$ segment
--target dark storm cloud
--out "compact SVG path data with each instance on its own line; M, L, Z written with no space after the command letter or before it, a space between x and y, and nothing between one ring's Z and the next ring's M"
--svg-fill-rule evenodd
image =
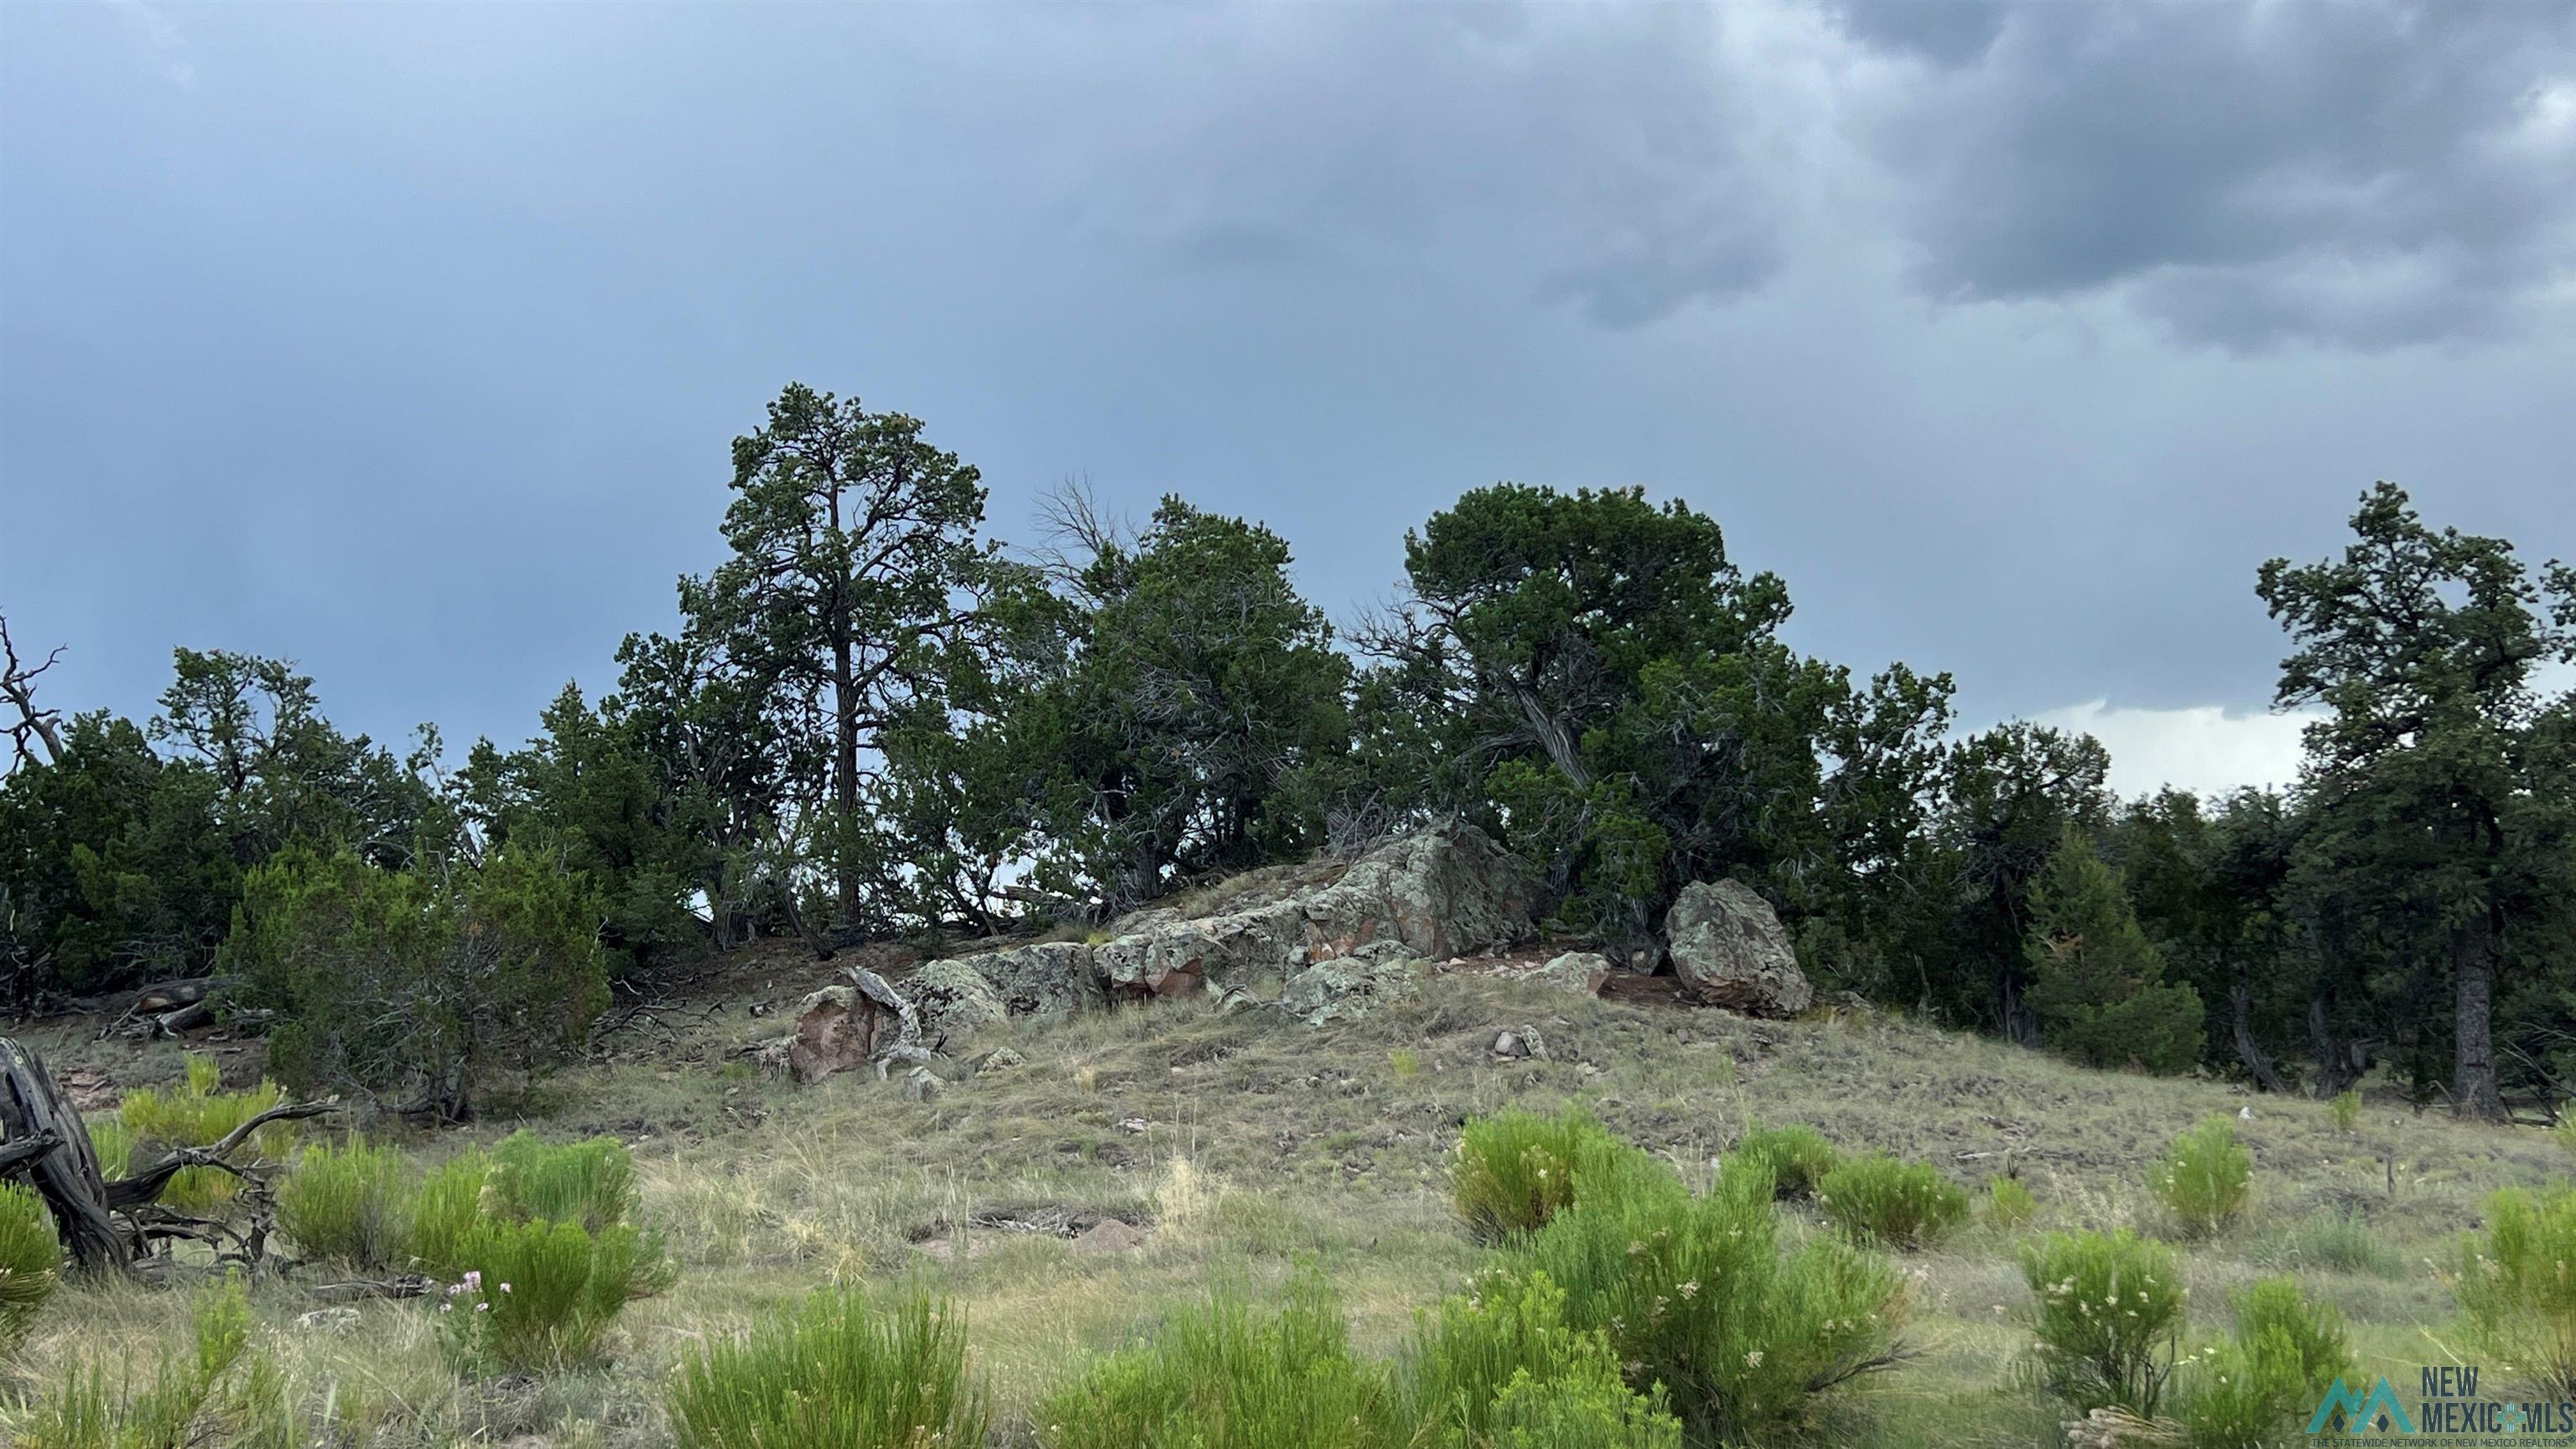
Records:
M1972 7L1746 1L1714 7L1500 6L0 6L0 604L28 644L72 646L49 686L63 705L149 713L176 643L298 658L338 720L388 736L435 717L453 740L521 737L566 677L603 689L619 636L672 623L672 577L716 562L730 439L792 378L913 413L987 478L994 534L1026 543L1037 492L1078 473L1133 515L1167 492L1273 524L1293 545L1307 595L1343 617L1400 578L1402 534L1475 485L1640 486L1716 516L1738 561L1789 579L1797 645L1865 669L1891 658L1959 674L1970 718L2109 703L2084 719L2144 739L2179 705L2218 737L2267 699L2281 646L2250 590L2264 556L2322 556L2372 478L2409 483L2435 520L2509 535L2537 555L2576 553L2565 502L2576 336L2550 283L2567 205L2564 7L2433 13L2401 25L2387 9Z
M1899 178L1905 231L1918 248L1917 283L1944 301L2064 299L2114 292L2185 340L2243 348L2296 340L2367 348L2508 331L2538 308L2558 318L2576 250L2576 7L2556 4L2024 4L2009 9L1895 3L1846 8L1848 34L1923 63L1884 108L1871 147Z

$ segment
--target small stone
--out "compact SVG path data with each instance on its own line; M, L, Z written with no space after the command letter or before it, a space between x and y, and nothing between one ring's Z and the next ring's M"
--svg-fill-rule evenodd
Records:
M1135 1251L1145 1246L1148 1234L1118 1219L1106 1218L1073 1240L1071 1249L1074 1253L1087 1256L1110 1255Z
M347 1305L320 1309L300 1315L294 1320L295 1327L304 1331L343 1337L358 1328L362 1317L359 1309Z

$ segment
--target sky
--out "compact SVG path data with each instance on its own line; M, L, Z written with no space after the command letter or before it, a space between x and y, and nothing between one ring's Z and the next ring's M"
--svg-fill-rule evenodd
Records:
M674 578L717 562L731 441L791 379L906 413L984 473L996 535L1031 541L1037 499L1072 478L1137 516L1166 493L1267 522L1291 542L1305 593L1338 618L1387 599L1401 577L1404 531L1485 483L1640 487L1716 517L1735 562L1788 580L1793 644L1865 672L1893 659L1955 674L1967 723L2029 716L2100 733L2123 791L2287 780L2299 721L2266 714L2284 641L2252 592L2264 558L2326 556L2373 479L2404 483L2432 521L2512 538L2532 562L2576 551L2576 7L2391 3L1509 5L159 5L0 5L0 605L22 647L65 645L47 700L148 715L176 644L295 658L345 726L517 741L566 680L606 689L621 636L674 622Z

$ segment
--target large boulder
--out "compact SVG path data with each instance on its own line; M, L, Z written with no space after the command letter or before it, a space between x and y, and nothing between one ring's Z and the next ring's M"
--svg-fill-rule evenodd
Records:
M989 984L1011 1017L1051 1018L1071 1015L1106 1003L1092 947L1078 942L1048 942L963 958L959 964L970 967Z
M1003 998L986 978L965 960L949 960L924 963L899 988L918 1014L923 1040L935 1050L947 1050L967 1041L1008 1016Z
M1391 952L1374 952L1322 961L1287 980L1277 1001L1280 1008L1310 1027L1357 1018L1379 1003L1408 996L1418 989L1424 970L1422 961Z
M1389 841L1364 855L1334 882L1249 908L1191 919L1167 908L1141 912L1120 921L1115 937L1093 949L1093 963L1110 993L1127 997L1170 997L1206 992L1233 997L1294 976L1315 964L1360 954L1439 958L1508 945L1533 934L1535 888L1520 863L1471 826L1451 823Z
M1697 882L1685 887L1666 917L1668 949L1677 974L1700 1002L1757 1016L1786 1018L1803 1012L1813 1004L1814 990L1798 965L1786 933L1770 906L1754 891L1731 878L1714 883Z
M886 1013L852 985L835 985L812 992L799 1004L796 1034L789 1040L783 1063L797 1082L809 1085L839 1072L868 1066L888 1025Z
M1613 968L1607 956L1596 953L1563 953L1524 975L1523 980L1581 996L1599 996Z
M1381 845L1357 860L1337 883L1292 901L1302 918L1304 944L1316 961L1348 955L1373 942L1395 941L1417 956L1440 959L1510 944L1532 935L1537 889L1524 866L1472 825L1449 823L1420 830Z
M1319 964L1352 957L1444 958L1513 944L1534 934L1535 886L1520 863L1471 826L1449 823L1388 841L1364 855L1336 879L1226 912L1194 917L1170 907L1148 908L1117 920L1105 942L1033 944L923 965L906 983L905 997L917 1006L927 1041L962 1040L1001 1017L1068 1016L1119 999L1171 998L1205 993L1233 1001L1280 986ZM1339 990L1318 977L1303 990Z

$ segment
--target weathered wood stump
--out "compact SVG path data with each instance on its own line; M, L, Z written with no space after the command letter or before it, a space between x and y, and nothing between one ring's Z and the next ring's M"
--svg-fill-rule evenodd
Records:
M0 1037L0 1179L30 1185L46 1202L76 1265L86 1271L130 1272L148 1239L204 1236L207 1224L182 1219L160 1220L148 1212L177 1173L191 1167L214 1167L249 1179L250 1173L226 1160L267 1123L313 1117L339 1110L335 1101L284 1104L254 1116L214 1145L176 1149L134 1176L105 1180L82 1115L40 1057L14 1038ZM244 1242L255 1258L266 1231L261 1225Z

